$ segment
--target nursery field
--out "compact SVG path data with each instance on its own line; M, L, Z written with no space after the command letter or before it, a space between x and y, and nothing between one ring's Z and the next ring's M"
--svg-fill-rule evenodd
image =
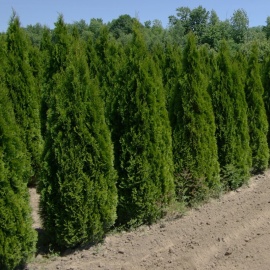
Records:
M81 250L70 250L62 256L57 255L43 256L41 250L32 263L27 266L30 270L53 269L79 270L90 269L126 270L135 269L174 269L197 270L216 269L221 270L230 269L269 269L270 261L270 173L268 170L265 174L253 177L248 185L224 195L201 206L188 211L184 216L170 216L151 226L144 226L134 231L113 234L108 236L102 244ZM34 189L30 189L31 201L36 229L40 228L37 210L38 196Z

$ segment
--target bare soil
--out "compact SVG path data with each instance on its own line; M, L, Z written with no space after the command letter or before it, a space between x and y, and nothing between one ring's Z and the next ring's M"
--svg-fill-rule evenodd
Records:
M270 170L264 174L253 177L247 186L226 194L217 199L212 199L207 203L189 211L181 218L177 217L163 220L151 226L144 226L134 231L114 234L107 236L104 243L84 249L71 251L61 256L43 255L42 241L39 241L37 257L27 267L31 270L51 269L80 270L89 269L93 270L98 269L118 270L147 269L205 270L209 269L226 270L258 269L263 270L270 270ZM32 207L33 207L34 226L39 232L39 236L43 237L38 212L38 196L35 189L30 189Z

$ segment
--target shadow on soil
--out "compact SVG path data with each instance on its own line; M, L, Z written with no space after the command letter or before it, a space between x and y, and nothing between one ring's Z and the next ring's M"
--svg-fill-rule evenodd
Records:
M69 249L62 250L55 248L51 245L49 237L47 236L45 231L41 228L35 228L38 234L38 239L36 247L36 256L40 255L44 257L49 257L53 254L57 254L61 256L66 256L71 255L75 252L89 249L94 246L98 244L99 243L88 243L81 246L76 247L72 248L67 248ZM104 242L102 241L98 242L100 243Z
M51 246L49 242L49 239L47 238L44 230L40 228L36 228L35 230L36 230L38 235L38 239L36 247L36 255L48 255L53 251L50 248Z

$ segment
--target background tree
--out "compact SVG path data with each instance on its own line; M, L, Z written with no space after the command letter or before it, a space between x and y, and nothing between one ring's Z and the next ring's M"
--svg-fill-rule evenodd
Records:
M189 33L191 31L195 34L197 35L199 42L201 42L201 37L202 37L207 26L207 24L209 17L209 13L206 9L201 6L196 7L192 11L190 8L186 7L181 7L176 9L177 13L177 17L173 16L169 16L169 21L171 25L177 25L178 21L183 26L185 30L185 34Z
M254 43L256 43L258 48L258 59L259 63L261 63L266 59L270 52L270 45L262 26L257 26L259 27L250 27L248 30L247 40L242 45L239 50L244 53L247 59L251 54Z
M231 18L232 34L232 36L235 42L238 43L242 43L246 40L249 26L249 19L247 14L245 10L241 9L237 9L233 14Z
M93 38L97 38L99 35L100 30L101 30L104 25L103 20L100 18L93 18L90 20L89 29L93 35Z
M266 20L266 26L263 27L263 30L265 33L268 40L270 37L270 16L268 16Z
M190 203L196 200L201 200L207 197L211 189L213 191L219 189L219 167L217 149L217 145L215 135L215 128L214 115L210 96L207 91L207 82L201 71L200 62L200 56L196 46L194 34L189 34L187 44L184 51L183 60L183 75L175 91L171 115L171 120L173 132L173 151L176 180L176 193L179 197L179 201L184 199Z
M227 42L232 40L234 42L232 39L232 33L231 26L232 28L230 20L226 19L226 20L220 22L219 28L220 26L221 35L222 39L219 41L226 40Z
M82 38L84 38L88 36L89 34L90 36L89 30L89 26L86 22L85 20L81 19L80 21L76 21L71 24L67 24L67 28L68 28L70 33L72 33L73 29L76 28L78 32L78 35Z
M113 20L112 21L109 25L109 29L110 31L116 39L120 38L123 35L127 35L132 33L132 29L135 19L133 18L129 15L125 14L118 17L117 19Z
M176 12L177 17L173 16L171 16L169 17L169 21L171 25L175 25L179 20L182 26L183 26L185 30L185 34L187 34L190 30L190 17L191 9L188 7L180 7L176 9L177 14Z
M86 59L84 46L79 41L74 39L66 57L66 67L54 76L54 85L49 102L46 142L43 156L44 160L44 176L40 185L41 197L40 207L43 224L53 244L62 249L76 246L89 242L100 241L108 230L114 223L116 216L117 193L116 188L116 174L113 168L113 150L109 130L105 122L103 103L99 95L98 83L94 80L91 81Z
M167 33L166 29L163 28L162 23L161 21L156 19L152 23L152 27L147 28L146 26L143 30L145 39L145 40L149 49L151 50L152 48L156 46L160 46L164 47L164 42L167 38Z
M24 30L27 34L30 40L32 45L38 48L40 45L41 40L44 27L39 23L34 24L36 25L27 25L25 29L24 27Z
M222 36L221 23L217 14L214 10L212 10L209 17L209 21L207 25L205 26L205 30L203 34L202 32L202 39L201 43L203 44L206 43L210 45L210 47L216 49L214 50L218 50L219 43L222 38Z
M190 16L190 29L196 34L198 38L198 42L201 43L201 38L206 30L209 17L209 11L208 11L204 8L201 6L199 6L191 11Z
M185 38L184 40L185 33L185 29L184 27L179 20L175 22L169 22L168 31L168 36L167 40L171 42L180 45L178 46L182 46L184 44Z

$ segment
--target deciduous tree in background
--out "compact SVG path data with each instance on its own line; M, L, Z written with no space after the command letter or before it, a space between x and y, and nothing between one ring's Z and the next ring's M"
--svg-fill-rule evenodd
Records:
M241 9L239 9L234 12L232 18L231 16L231 21L232 37L236 43L242 43L247 39L247 35L249 26L249 19L247 14L245 10Z

